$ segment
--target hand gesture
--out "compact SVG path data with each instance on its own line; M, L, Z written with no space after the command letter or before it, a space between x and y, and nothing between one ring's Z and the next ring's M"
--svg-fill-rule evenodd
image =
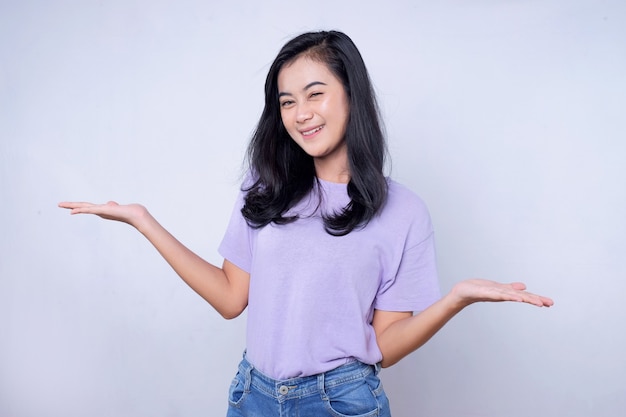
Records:
M96 204L85 202L63 202L59 203L59 207L63 208L70 209L70 214L93 214L105 219L123 222L131 225L137 227L140 221L148 216L148 211L144 206L137 204L121 205L113 201L110 201L105 204Z
M527 292L525 284L518 282L507 284L481 279L469 279L458 283L452 288L451 295L458 299L461 305L466 306L476 302L500 302L505 301L522 302L541 307L549 307L554 304L553 300L547 297L542 296Z

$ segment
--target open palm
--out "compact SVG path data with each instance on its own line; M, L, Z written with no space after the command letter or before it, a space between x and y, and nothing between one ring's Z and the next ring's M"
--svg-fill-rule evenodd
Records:
M59 203L59 207L71 210L71 214L93 214L105 219L127 223L136 227L138 222L147 215L147 211L145 207L139 204L135 204L121 205L113 201L110 201L105 204L96 204L85 202L65 202Z
M457 283L451 291L464 304L468 305L477 302L489 301L493 302L506 301L524 302L541 307L548 307L553 305L553 301L549 298L531 293L526 291L526 285L522 283L517 282L506 284L483 279L469 279Z

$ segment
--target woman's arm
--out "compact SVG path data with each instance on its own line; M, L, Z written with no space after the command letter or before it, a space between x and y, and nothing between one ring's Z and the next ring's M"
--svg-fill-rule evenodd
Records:
M156 221L145 207L137 204L125 205L120 205L114 202L102 204L63 202L58 207L71 209L71 214L93 214L106 219L124 222L134 227L147 238L181 278L196 292L208 302L224 317L230 319L238 316L246 308L248 300L249 274L228 261L224 261L222 268L212 265L187 248Z
M456 284L450 293L417 315L413 315L409 312L395 312L376 310L372 323L375 330L378 344L383 356L382 367L389 367L420 347L436 334L448 321L463 309L473 303L487 301L497 302L504 301L524 302L540 307L553 305L553 301L549 298L526 292L526 286L521 283L503 284L491 281L478 279L471 279Z

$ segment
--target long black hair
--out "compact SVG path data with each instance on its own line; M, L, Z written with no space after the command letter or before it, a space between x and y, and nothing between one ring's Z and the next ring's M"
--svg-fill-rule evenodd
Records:
M367 224L383 205L387 196L387 181L383 173L387 150L376 99L366 67L356 46L348 36L338 31L321 31L301 34L285 44L270 67L265 84L265 106L259 122L250 142L247 155L254 181L242 190L247 192L242 213L251 227L260 228L270 223L285 224L296 220L298 216L285 216L286 211L311 192L317 181L313 158L304 152L287 133L281 118L278 93L278 75L281 69L301 56L305 56L327 65L329 69L342 83L349 100L349 118L345 132L350 178L347 189L351 201L339 213L325 214L324 221L326 231L333 235L341 236Z

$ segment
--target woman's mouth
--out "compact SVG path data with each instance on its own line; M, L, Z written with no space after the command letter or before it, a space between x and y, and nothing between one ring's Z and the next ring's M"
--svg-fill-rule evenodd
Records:
M322 126L319 126L310 130L300 132L305 137L311 136L315 134L324 128L324 125L320 125Z

